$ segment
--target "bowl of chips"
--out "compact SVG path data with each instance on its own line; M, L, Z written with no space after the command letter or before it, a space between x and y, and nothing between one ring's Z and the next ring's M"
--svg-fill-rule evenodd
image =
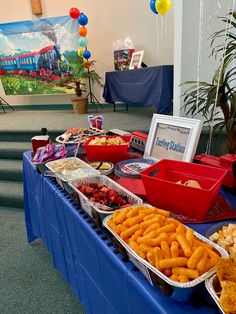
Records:
M131 140L131 136L94 136L87 140L83 145L89 161L99 161L101 160L110 162L115 163L117 162L128 158L128 150L130 146Z

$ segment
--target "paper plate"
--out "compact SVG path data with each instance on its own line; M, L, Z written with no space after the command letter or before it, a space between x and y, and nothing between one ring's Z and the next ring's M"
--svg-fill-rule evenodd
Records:
M115 165L115 169L114 171L117 176L121 177L136 178L140 178L140 172L142 171L151 165L155 163L155 161L153 160L140 158L138 159L131 159L119 162Z

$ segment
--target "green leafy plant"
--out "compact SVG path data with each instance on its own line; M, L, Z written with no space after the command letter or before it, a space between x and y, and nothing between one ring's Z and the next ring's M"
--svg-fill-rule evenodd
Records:
M233 63L235 62L236 52L236 10L229 13L227 17L220 19L226 24L226 28L212 34L211 38L211 47L212 49L211 56L216 57L220 55L220 65L217 69L211 83L194 81L189 81L182 83L192 85L183 94L183 107L187 115L194 116L201 113L206 120L204 123L213 127L213 132L220 133L224 131L226 132L227 142L227 148L229 153L236 154L236 70Z
M84 86L86 85L85 81L88 80L92 83L96 83L100 86L102 87L103 86L102 81L102 77L100 77L98 73L93 69L95 65L96 61L89 61L85 62L84 63L83 58L75 58L72 63L68 64L69 70L69 75L66 79L67 83L69 80L75 84L75 91L76 95L80 97L81 96L83 91L84 91Z

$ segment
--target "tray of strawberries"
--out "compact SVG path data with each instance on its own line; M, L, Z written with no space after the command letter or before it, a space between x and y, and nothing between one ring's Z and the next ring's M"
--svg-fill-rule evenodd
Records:
M122 208L128 206L137 204L142 203L141 199L127 190L111 179L105 176L95 176L91 177L82 179L78 179L71 182L69 184L73 190L73 196L76 202L95 220L96 224L100 227L104 218L118 208Z

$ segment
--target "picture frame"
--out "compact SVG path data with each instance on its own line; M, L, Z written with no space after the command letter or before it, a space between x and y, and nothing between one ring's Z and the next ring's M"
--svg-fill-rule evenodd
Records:
M170 116L158 114L153 114L153 116L150 127L147 142L145 147L144 158L152 159L158 161L162 159L168 159L191 162L194 157L202 129L202 121L200 120L174 116Z
M140 51L133 52L130 64L129 69L136 69L141 67L141 65L143 58L144 54L144 50Z

